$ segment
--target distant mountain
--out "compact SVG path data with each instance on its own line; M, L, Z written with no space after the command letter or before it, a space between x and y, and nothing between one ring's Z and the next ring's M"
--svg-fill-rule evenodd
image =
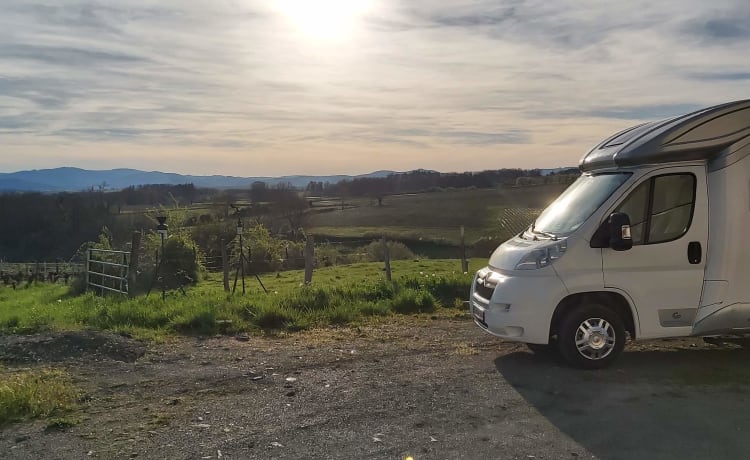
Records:
M25 171L10 173L0 173L0 192L16 192L35 191L44 192L79 191L94 188L102 188L110 190L150 184L167 184L174 185L192 183L197 187L218 188L249 188L253 182L261 181L271 185L287 183L295 187L305 187L310 181L335 183L344 180L367 177L385 177L398 172L384 170L357 176L344 175L316 176L299 175L275 177L241 177L212 175L214 176L202 176L184 175L154 171L150 172L131 169L118 169L97 171L68 167Z

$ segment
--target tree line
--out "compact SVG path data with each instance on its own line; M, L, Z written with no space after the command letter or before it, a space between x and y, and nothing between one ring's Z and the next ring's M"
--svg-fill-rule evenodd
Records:
M478 172L446 173L424 170L417 170L405 173L391 174L385 177L376 178L368 177L345 180L335 183L327 183L312 181L306 187L307 192L323 196L369 196L380 197L391 194L411 193L450 188L488 188L517 185L518 180L527 178L532 182L539 182L543 183L558 182L557 178L576 176L580 173L575 167L551 173L543 177L541 169L507 169L487 170Z

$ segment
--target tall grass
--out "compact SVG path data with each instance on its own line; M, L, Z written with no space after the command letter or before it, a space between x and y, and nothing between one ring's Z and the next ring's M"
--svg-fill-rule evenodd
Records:
M187 334L208 335L257 330L300 330L316 326L351 324L370 316L432 312L441 307L451 308L468 294L472 276L456 272L458 261L393 261L394 279L391 283L383 279L381 264L368 263L317 270L311 286L301 285L302 272L284 272L275 277L267 274L262 281L271 291L266 295L248 279L250 291L247 295L228 295L224 293L218 280L206 281L187 291L187 296L171 291L164 302L159 294L133 299L111 296L102 298L91 293L68 297L65 286L45 285L16 290L0 287L0 333L29 333L50 329L68 329L91 328L149 336L168 334ZM472 261L478 267L483 261Z

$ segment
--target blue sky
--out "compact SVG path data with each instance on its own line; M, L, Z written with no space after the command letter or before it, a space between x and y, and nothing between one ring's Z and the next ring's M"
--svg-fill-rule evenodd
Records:
M0 23L0 172L70 165L94 169L124 167L198 174L262 175L360 173L383 169L403 170L423 168L445 171L572 165L600 138L638 122L675 115L705 106L750 97L750 4L745 0L628 1L624 2L519 0L504 1L424 0L257 0L59 1L2 0Z

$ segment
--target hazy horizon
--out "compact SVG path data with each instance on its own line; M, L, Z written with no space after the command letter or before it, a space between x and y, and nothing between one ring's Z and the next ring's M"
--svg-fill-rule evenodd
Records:
M124 168L195 175L261 176L363 174L375 171L426 169L454 172L507 168L550 168L573 166L600 138L637 123L676 115L707 106L749 97L750 6L742 0L602 3L598 2L523 0L447 0L438 4L424 0L289 0L161 1L123 0L112 5L86 0L32 4L23 0L7 0L0 18L0 173L68 166L97 170Z

